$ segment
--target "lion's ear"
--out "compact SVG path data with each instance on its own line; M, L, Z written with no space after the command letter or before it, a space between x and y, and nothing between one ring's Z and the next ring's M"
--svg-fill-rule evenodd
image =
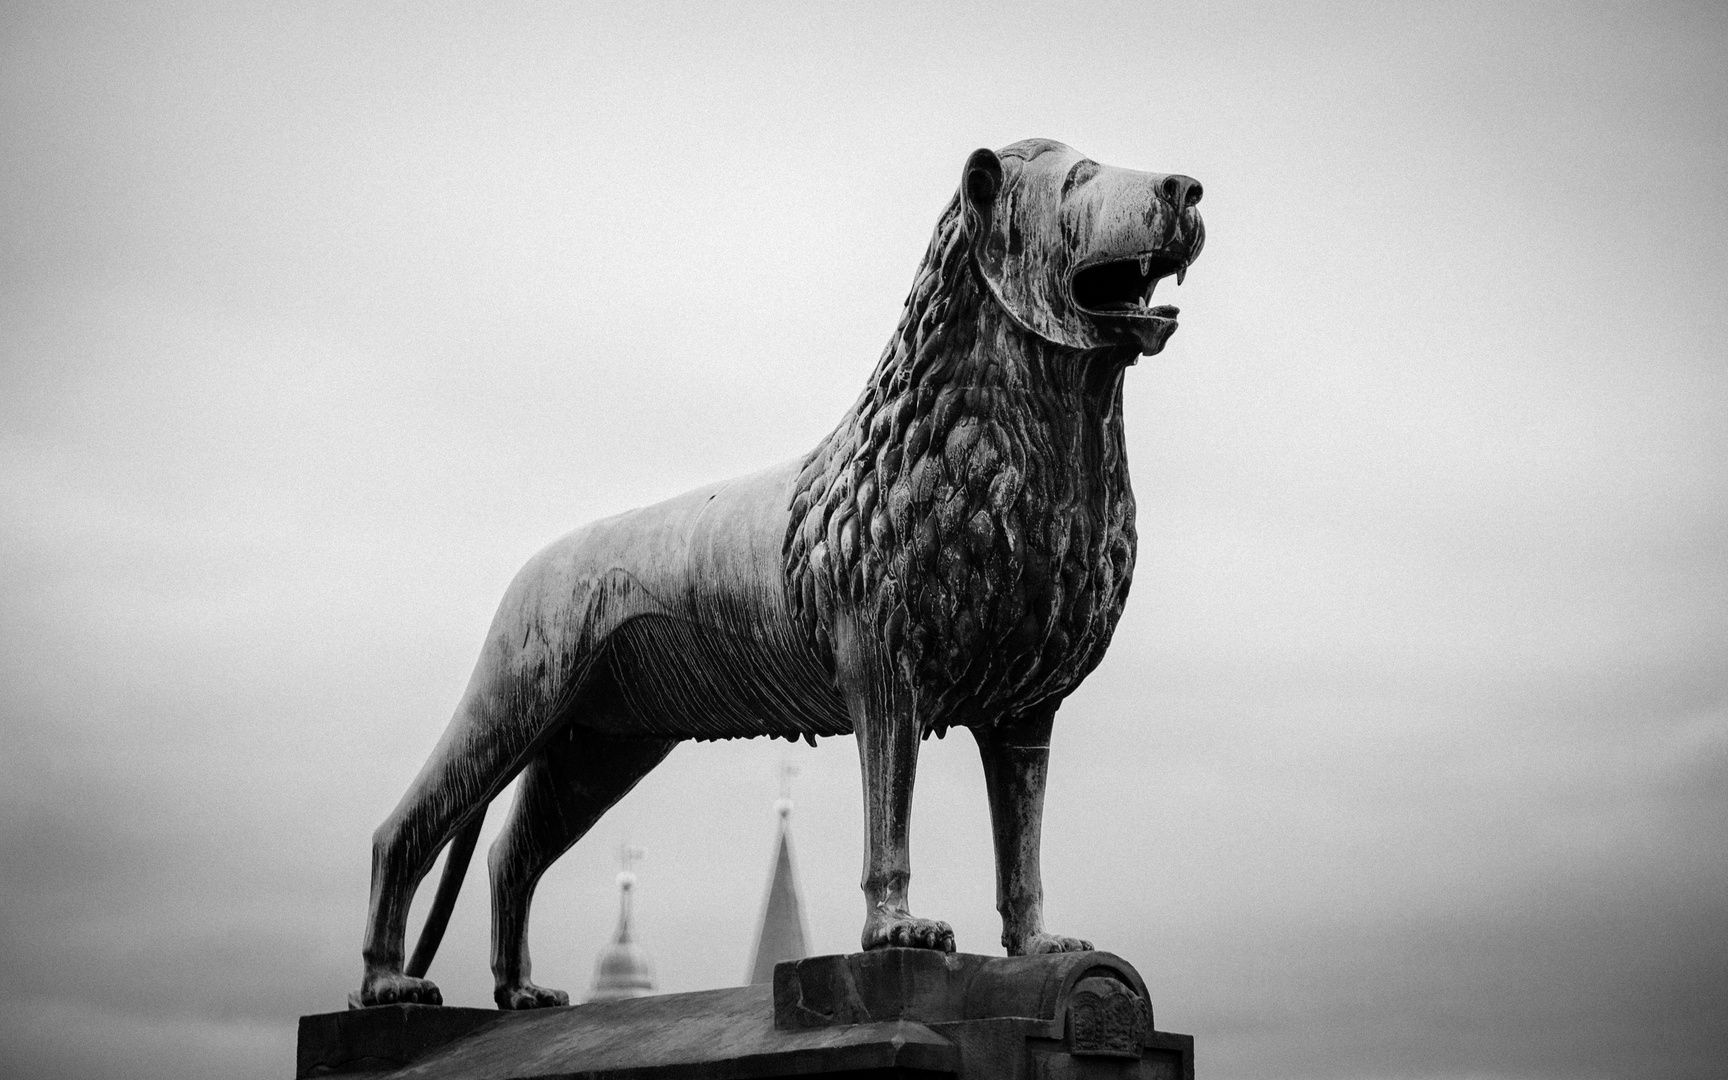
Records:
M1003 172L1000 159L995 152L987 148L981 148L970 154L963 171L961 190L964 224L970 238L975 242L981 239L989 228L994 208L995 199L1002 185Z

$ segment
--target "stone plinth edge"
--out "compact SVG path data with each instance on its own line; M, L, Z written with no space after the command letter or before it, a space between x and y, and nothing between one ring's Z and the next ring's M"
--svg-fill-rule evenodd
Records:
M432 1049L466 1036L482 1025L500 1018L498 1010L403 1004L302 1016L299 1021L296 1079L350 1072L371 1072L399 1068Z
M997 957L894 947L865 953L821 956L776 965L774 982L775 1026L787 1030L903 1019L929 1024L995 1018L1023 1018L1052 1024L1051 1037L1062 1037L1068 1006L1082 980L1100 979L1119 984L1143 1004L1147 1031L1153 1027L1150 996L1138 972L1120 957L1101 951L1045 954L1021 957Z

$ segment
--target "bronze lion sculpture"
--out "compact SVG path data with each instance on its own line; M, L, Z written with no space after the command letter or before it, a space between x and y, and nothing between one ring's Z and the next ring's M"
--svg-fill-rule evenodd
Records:
M1032 140L971 154L924 257L897 328L862 394L827 439L801 459L579 528L536 555L509 585L456 714L401 802L375 833L360 1005L442 1001L426 973L490 802L519 773L522 781L508 821L490 852L495 1000L506 1010L567 1004L567 994L532 984L527 939L529 903L540 875L682 739L857 735L865 796L864 947L955 948L950 926L907 910L909 815L920 739L959 725L976 738L986 775L1004 945L1010 955L1092 948L1043 927L1039 837L1050 733L1056 708L1101 661L1128 594L1137 540L1121 418L1123 373L1140 355L1158 353L1176 327L1177 308L1148 305L1160 279L1183 276L1203 245L1199 184L1191 178L1103 167L1059 142ZM404 967L405 926L413 893L447 843L446 869L413 960Z

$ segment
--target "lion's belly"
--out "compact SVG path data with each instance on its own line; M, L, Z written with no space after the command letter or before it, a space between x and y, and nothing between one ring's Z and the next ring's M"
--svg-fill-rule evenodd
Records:
M649 614L632 619L609 635L585 707L575 709L575 722L615 733L635 733L699 739L846 734L852 729L843 702L813 654L776 634L744 633L680 617Z

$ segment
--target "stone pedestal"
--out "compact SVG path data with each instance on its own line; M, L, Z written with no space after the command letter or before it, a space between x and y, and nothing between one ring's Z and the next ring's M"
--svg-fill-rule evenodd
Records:
M425 1006L385 1006L301 1018L298 1077L336 1076L428 1080L647 1080L749 1080L753 1078L955 1078L959 1080L1193 1080L1193 1039L1155 1030L1145 984L1129 964L1103 951L1010 958L892 949L868 953L817 957L776 966L773 984L514 1013Z

